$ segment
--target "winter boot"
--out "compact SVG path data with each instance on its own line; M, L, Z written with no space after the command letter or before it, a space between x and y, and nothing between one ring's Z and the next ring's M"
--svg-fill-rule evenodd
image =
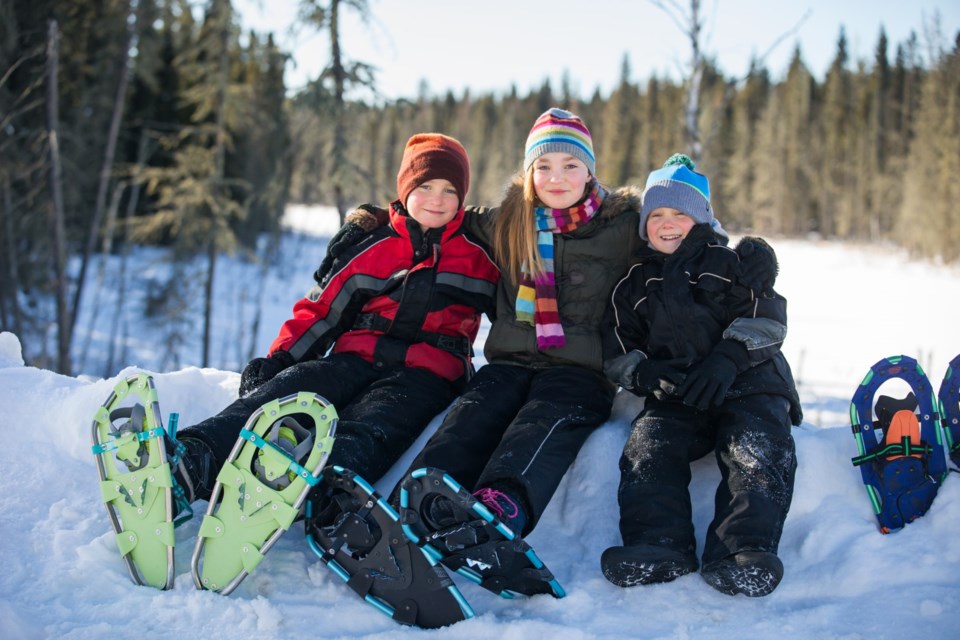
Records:
M742 551L705 565L700 573L706 582L719 591L729 595L743 594L749 597L760 597L768 595L774 591L783 577L783 564L774 553L758 551Z
M178 440L175 446L175 456L168 453L175 481L183 488L185 497L190 504L198 500L209 501L216 480L215 461L212 452L206 443L198 439L186 437Z
M679 577L697 571L698 563L694 553L684 552L654 545L640 544L607 548L601 556L601 566L604 576L615 585L623 587L669 582Z

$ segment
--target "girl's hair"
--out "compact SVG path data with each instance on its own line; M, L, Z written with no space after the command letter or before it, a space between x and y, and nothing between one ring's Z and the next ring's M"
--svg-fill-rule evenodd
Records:
M520 206L500 209L494 225L493 248L495 258L512 282L519 282L522 270L526 265L526 272L534 277L541 275L545 272L545 266L537 248L537 234L535 214L537 199L533 179L534 166L530 166L523 176L523 197Z

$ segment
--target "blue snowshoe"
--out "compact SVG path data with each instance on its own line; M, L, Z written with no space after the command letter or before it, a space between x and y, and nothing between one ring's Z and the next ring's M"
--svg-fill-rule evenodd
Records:
M955 466L960 467L960 354L949 363L947 371L942 381L938 394L941 418L944 436L950 458Z
M504 524L486 506L440 469L424 468L412 472L402 483L400 494L400 519L407 537L445 565L473 582L505 598L513 598L519 595L549 594L560 599L567 594L530 545ZM427 513L437 497L452 502L451 520L438 526Z
M351 471L337 466L330 466L323 470L322 483L311 494L306 504L305 528L308 545L324 564L370 605L399 623L424 628L443 627L474 616L473 611L443 567L404 536L397 513L363 478Z
M929 508L947 472L938 425L937 402L926 374L915 360L906 356L895 356L881 360L872 366L851 400L850 413L852 428L860 454L851 460L859 469L883 534L898 530L924 514ZM901 379L914 391L900 400L881 395L874 405L874 397L881 384L893 379Z

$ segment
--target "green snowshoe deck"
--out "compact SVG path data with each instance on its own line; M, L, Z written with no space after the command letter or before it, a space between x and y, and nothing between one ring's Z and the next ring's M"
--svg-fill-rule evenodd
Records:
M207 512L202 522L192 560L194 581L197 587L228 594L255 569L272 546L296 519L310 489L317 484L325 462L332 448L337 418L335 408L317 394L299 393L265 404L250 417L227 461L218 475ZM307 417L313 423L305 425L295 417Z
M119 550L134 583L169 590L174 585L174 508L172 492L173 482L164 445L164 432L154 380L148 375L141 373L120 381L95 415L92 427L93 452L96 459L102 498L114 529ZM121 407L126 399L131 396L141 402L131 407ZM127 421L116 426L123 418Z

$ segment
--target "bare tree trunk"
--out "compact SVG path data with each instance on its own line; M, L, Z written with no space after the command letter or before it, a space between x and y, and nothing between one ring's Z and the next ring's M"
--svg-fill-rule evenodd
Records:
M684 116L684 127L687 146L687 153L695 162L699 162L702 152L702 139L699 126L700 98L704 64L700 41L704 20L700 13L700 0L689 0L689 14L681 5L681 0L650 0L652 4L663 10L674 22L690 42L692 55L686 80L687 93Z
M48 140L51 170L50 183L52 206L52 218L53 246L58 330L57 361L58 372L70 376L71 321L67 300L67 277L65 263L66 248L62 179L58 138L59 132L58 110L59 106L58 81L59 34L56 20L49 20L48 25L47 79L48 92L47 113Z
M704 21L700 15L700 0L690 0L691 9L688 35L692 49L691 70L687 93L687 101L685 111L685 127L690 153L694 162L699 162L702 155L702 140L699 123L701 90L704 66L700 42L700 36Z
M119 268L115 310L113 314L113 319L107 358L103 375L107 377L113 375L116 352L115 345L123 341L126 335L126 325L124 321L122 334L119 330L121 321L123 317L127 278L127 265L130 249L130 235L131 223L138 204L142 184L141 175L147 156L147 131L145 126L141 131L138 147L137 162L133 175L131 192L127 204L123 226L124 232L123 250ZM105 245L104 253L109 253L106 242L113 235L108 230Z
M15 235L14 221L15 217L8 174L4 174L3 189L3 221L4 235L7 241L5 249L6 257L7 278L4 279L9 287L9 292L4 291L4 300L3 321L6 326L10 326L15 334L22 337L22 319L17 295L20 288L18 269L19 260ZM9 296L10 306L9 311L6 307L6 300ZM10 325L6 325L9 316Z
M90 311L88 329L83 337L83 341L80 350L77 367L78 371L83 371L86 367L86 360L99 317L101 306L101 300L106 279L106 268L112 245L112 237L120 201L126 186L122 181L115 186L107 212L107 217L101 247L101 254L97 269L96 280L92 300L89 306Z
M82 258L74 292L71 319L71 332L75 326L79 312L88 264L100 234L100 226L104 211L109 183L111 178L118 134L123 115L130 65L129 53L137 24L135 20L128 20L128 30L124 45L116 95L100 174L93 215L84 252Z
M225 118L227 91L227 86L229 79L229 17L224 15L222 27L221 55L218 82L218 105L216 114L215 169L213 190L216 208L225 196L222 192L225 169ZM211 224L208 251L207 275L204 287L204 322L202 352L202 367L208 367L210 360L210 347L212 323L214 282L218 248L217 240L220 224L220 214L214 209L211 213Z
M211 334L213 305L214 278L217 259L217 245L215 235L211 235L210 241L208 247L208 256L207 275L204 285L204 320L202 362L203 367L209 367L209 358Z
M339 39L339 10L340 0L331 0L330 28L331 48L331 65L334 84L334 129L332 154L333 160L333 187L335 203L338 210L341 226L345 220L347 206L344 198L342 178L346 156L345 117L344 95L345 77Z
M270 267L278 252L281 239L281 232L279 228L273 228L270 233L260 264L258 275L257 291L254 301L254 315L251 328L250 342L245 358L248 362L256 355L257 339L261 322L263 307L263 298Z

